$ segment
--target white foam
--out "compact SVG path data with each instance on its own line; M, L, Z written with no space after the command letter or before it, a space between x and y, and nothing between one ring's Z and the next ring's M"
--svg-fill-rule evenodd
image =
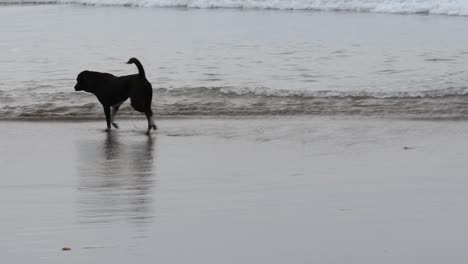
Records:
M355 11L362 12L393 13L410 14L419 13L449 15L468 16L468 0L0 0L0 4L20 4L43 3L74 4L120 6L157 7L175 7L198 8L229 8L254 9L303 10L334 11Z
M468 15L468 0L56 0L60 3L71 3L95 5L119 5L149 7L176 7L199 8L234 8L257 9L273 9L296 10L313 10L336 11L357 11L368 12L391 13L423 13L434 14L457 15Z

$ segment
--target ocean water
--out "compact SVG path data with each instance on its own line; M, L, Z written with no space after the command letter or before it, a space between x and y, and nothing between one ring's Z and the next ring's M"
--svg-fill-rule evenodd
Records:
M141 60L154 89L154 113L160 117L183 116L250 116L269 115L366 116L420 119L467 119L468 113L468 3L464 1L406 0L333 0L263 1L257 0L235 1L106 0L64 1L3 1L0 11L0 119L94 119L103 117L101 106L93 96L73 89L77 74L83 70L91 70L123 75L137 73L136 67L124 63L132 56ZM120 117L142 116L126 103L120 113Z

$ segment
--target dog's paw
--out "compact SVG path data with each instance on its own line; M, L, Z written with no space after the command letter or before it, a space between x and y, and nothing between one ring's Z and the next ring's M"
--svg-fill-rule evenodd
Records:
M152 129L154 130L157 130L157 126L154 124L150 125L149 125L147 130L147 134L151 134L150 133Z
M112 126L117 129L119 129L119 127L117 123L112 123Z

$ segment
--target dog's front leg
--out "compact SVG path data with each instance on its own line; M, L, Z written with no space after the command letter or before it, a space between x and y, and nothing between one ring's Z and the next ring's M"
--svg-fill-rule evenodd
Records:
M119 110L120 104L119 105L113 106L110 108L112 109L111 114L111 124L114 128L118 129L119 128L118 124L114 122L114 120L118 110Z
M110 131L111 129L111 111L109 106L103 106L106 119L107 125L107 131Z

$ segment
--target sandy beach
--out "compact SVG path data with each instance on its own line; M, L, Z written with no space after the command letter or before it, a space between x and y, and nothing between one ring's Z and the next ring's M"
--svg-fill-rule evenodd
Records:
M145 120L121 121L119 131L104 133L104 122L0 122L0 165L1 169L0 196L1 219L0 234L1 260L5 263L313 263L458 263L468 258L465 246L468 242L468 194L466 190L468 124L463 122L443 122L384 120L351 118L235 118L158 120L160 130L148 137L144 134ZM62 247L70 247L72 251L62 251Z
M468 1L456 0L35 0L0 0L0 189L0 264L142 264L417 264L466 263L468 259L468 162ZM140 60L153 89L152 108L159 130L147 136L145 118L125 101L115 118L121 129L106 133L103 107L93 94L75 91L78 73L87 70L122 76L136 74L140 70L126 63L132 56ZM118 89L132 89L127 83ZM99 83L94 88L108 87Z

